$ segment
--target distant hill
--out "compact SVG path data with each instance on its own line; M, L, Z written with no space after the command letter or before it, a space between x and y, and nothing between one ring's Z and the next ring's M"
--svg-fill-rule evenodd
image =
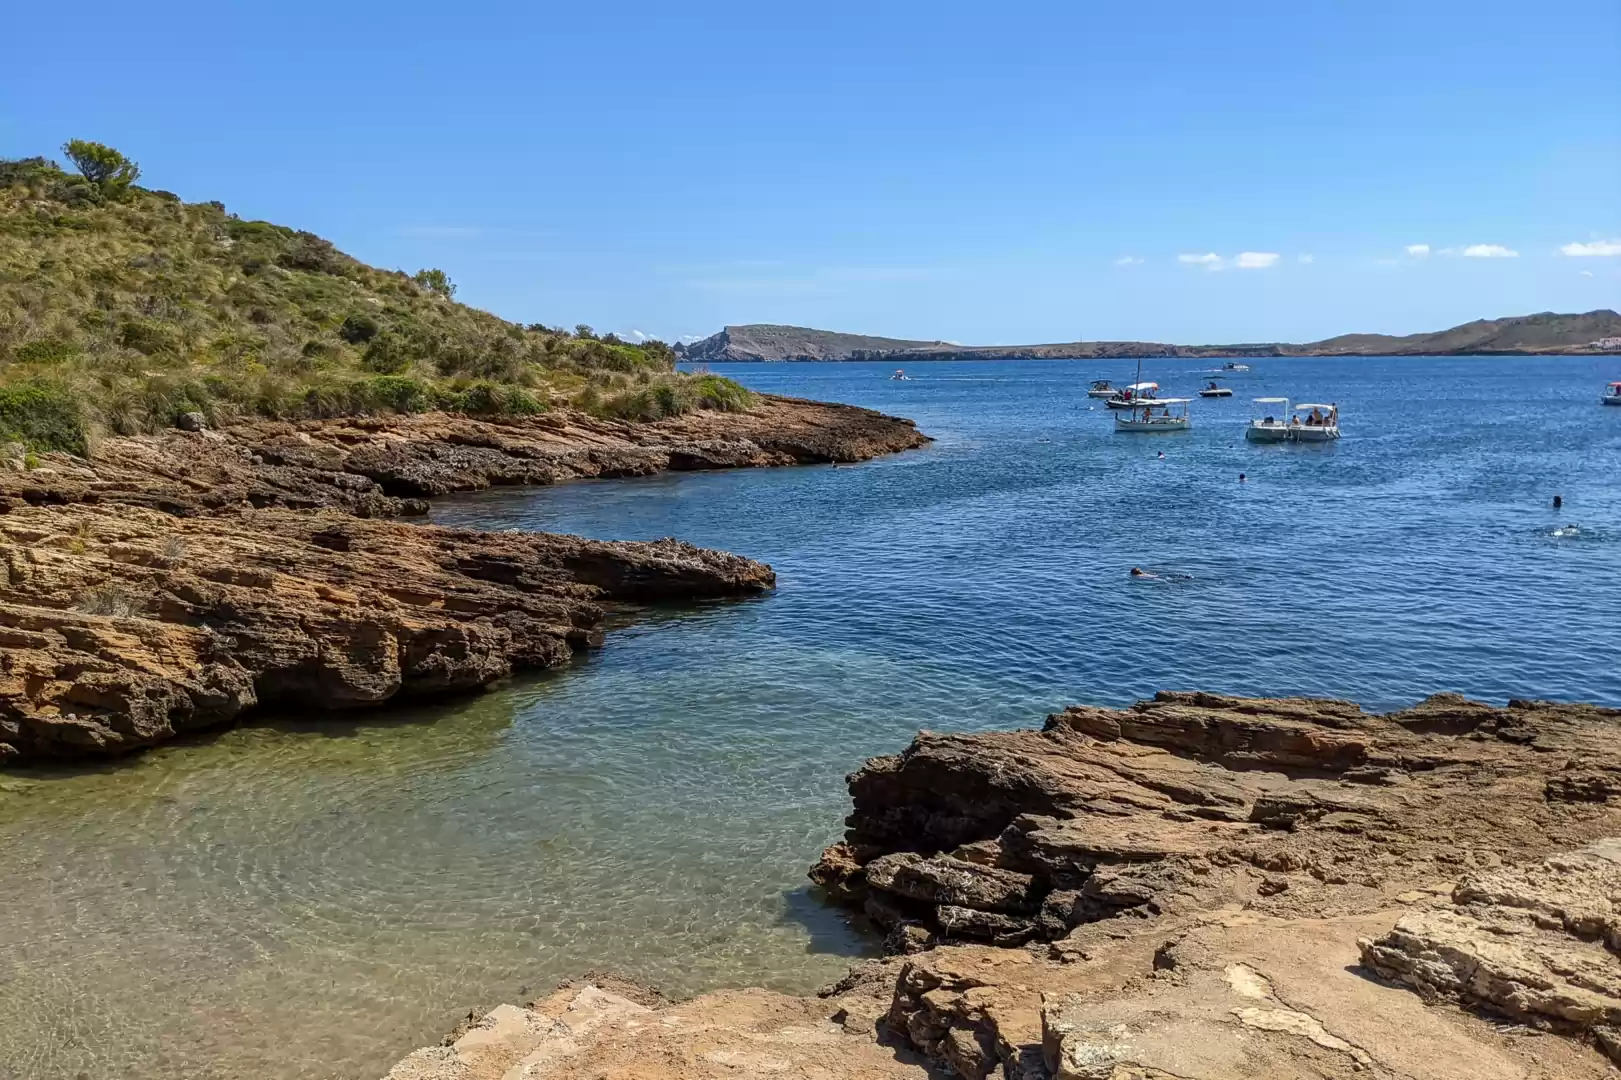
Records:
M726 327L720 332L684 348L691 359L717 362L736 361L788 361L845 360L871 355L924 350L950 350L958 347L943 341L918 341L852 334L773 324L750 324Z
M1621 344L1599 349L1591 343L1621 337L1621 314L1609 309L1579 314L1544 313L1492 320L1480 320L1437 332L1410 335L1350 334L1306 344L1276 342L1205 345L1181 345L1136 341L1098 341L1006 346L966 346L940 341L920 341L848 334L790 326L758 324L725 327L720 333L676 349L685 360L698 362L765 361L904 361L1090 358L1381 355L1438 355L1621 352Z

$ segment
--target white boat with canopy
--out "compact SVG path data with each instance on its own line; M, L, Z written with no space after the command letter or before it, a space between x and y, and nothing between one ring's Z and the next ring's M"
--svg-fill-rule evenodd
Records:
M1325 442L1341 438L1337 406L1333 404L1302 403L1293 406L1293 414L1289 426L1289 438L1298 442Z
M1244 435L1249 442L1283 442L1289 439L1289 425L1286 418L1289 412L1289 399L1282 397L1261 397L1254 399L1255 404L1264 408L1257 410L1263 414L1251 420Z
M1604 394L1601 397L1602 404L1609 406L1621 406L1621 381L1609 383Z
M1154 382L1137 382L1121 389L1107 399L1106 404L1110 409L1131 409L1139 403L1154 400L1160 385Z
M1164 398L1151 401L1144 401L1125 412L1115 415L1115 428L1116 432L1147 432L1154 433L1190 430L1190 421L1187 407L1192 398Z
M1089 397L1104 399L1114 396L1117 391L1109 380L1094 380L1087 392Z

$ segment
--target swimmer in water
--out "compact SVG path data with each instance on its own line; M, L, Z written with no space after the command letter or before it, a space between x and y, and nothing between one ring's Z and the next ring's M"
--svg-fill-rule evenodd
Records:
M1159 451L1157 455L1158 460L1162 460L1166 457L1163 451Z
M1133 578L1149 578L1154 576L1139 568L1133 567L1130 571L1130 576Z
M1240 473L1238 480L1241 484L1247 481L1246 474Z
M1557 494L1553 497L1552 506L1555 510L1562 508L1562 495Z

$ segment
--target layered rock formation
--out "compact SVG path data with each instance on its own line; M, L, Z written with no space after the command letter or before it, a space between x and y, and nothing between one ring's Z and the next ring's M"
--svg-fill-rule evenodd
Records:
M484 1035L413 1056L389 1080L751 1076L960 1078L964 1080L1349 1080L1594 1080L1615 1075L1621 1000L1621 710L1515 701L1502 709L1443 694L1397 714L1369 715L1350 702L1165 693L1125 710L1077 707L1051 717L1043 731L920 736L902 755L875 759L849 778L856 806L846 833L811 873L833 898L859 907L888 932L895 955L862 965L815 1003L735 991L632 1014L580 1036L548 1020L572 1001L492 1014L480 1029L547 1032L480 1065ZM767 999L794 1027L765 1029L756 1018Z
M605 420L560 410L527 419L493 422L440 413L318 421L245 423L219 431L182 432L103 440L86 461L58 453L45 455L36 468L0 468L0 505L117 501L183 515L251 507L334 508L369 517L424 513L424 498L499 485L545 485L573 478L642 476L667 471L858 461L927 444L912 422L849 406L757 395L757 405L747 413L695 412L650 424Z
M1621 711L1521 701L1500 709L1442 694L1403 712L1373 716L1346 702L1165 693L1124 711L1080 706L1050 717L1044 730L962 736L923 734L901 755L873 760L849 779L855 806L844 841L830 848L811 876L887 930L893 950L918 954L901 970L887 1027L933 1060L975 1080L998 1068L1011 1077L1598 1076L1607 1068L1584 1044L1613 1055L1621 987L1614 836L1620 835ZM1575 1041L1540 1039L1528 1053L1468 1013L1423 1008L1424 1001L1457 1001ZM1032 944L1019 950L955 943Z
M482 686L517 669L557 666L579 649L601 645L605 604L747 595L774 584L769 566L674 541L605 543L564 536L449 529L386 520L426 509L421 497L503 483L548 483L576 476L637 475L656 471L860 459L926 442L910 423L843 406L769 398L748 414L695 414L651 425L614 424L567 413L500 425L441 415L242 427L103 441L88 460L49 454L37 467L0 470L0 762L121 753L238 717L259 704L341 709Z

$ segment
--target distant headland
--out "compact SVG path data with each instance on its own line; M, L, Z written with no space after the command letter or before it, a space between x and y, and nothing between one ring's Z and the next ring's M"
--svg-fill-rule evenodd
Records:
M1138 341L1082 341L1049 344L969 346L945 341L907 340L770 324L729 325L717 334L675 349L682 359L693 362L856 361L930 361L1160 357L1317 356L1387 356L1621 353L1621 313L1603 309L1580 314L1545 313L1470 322L1442 331L1401 336L1377 334L1347 334L1305 344L1275 342L1208 345L1179 345Z

